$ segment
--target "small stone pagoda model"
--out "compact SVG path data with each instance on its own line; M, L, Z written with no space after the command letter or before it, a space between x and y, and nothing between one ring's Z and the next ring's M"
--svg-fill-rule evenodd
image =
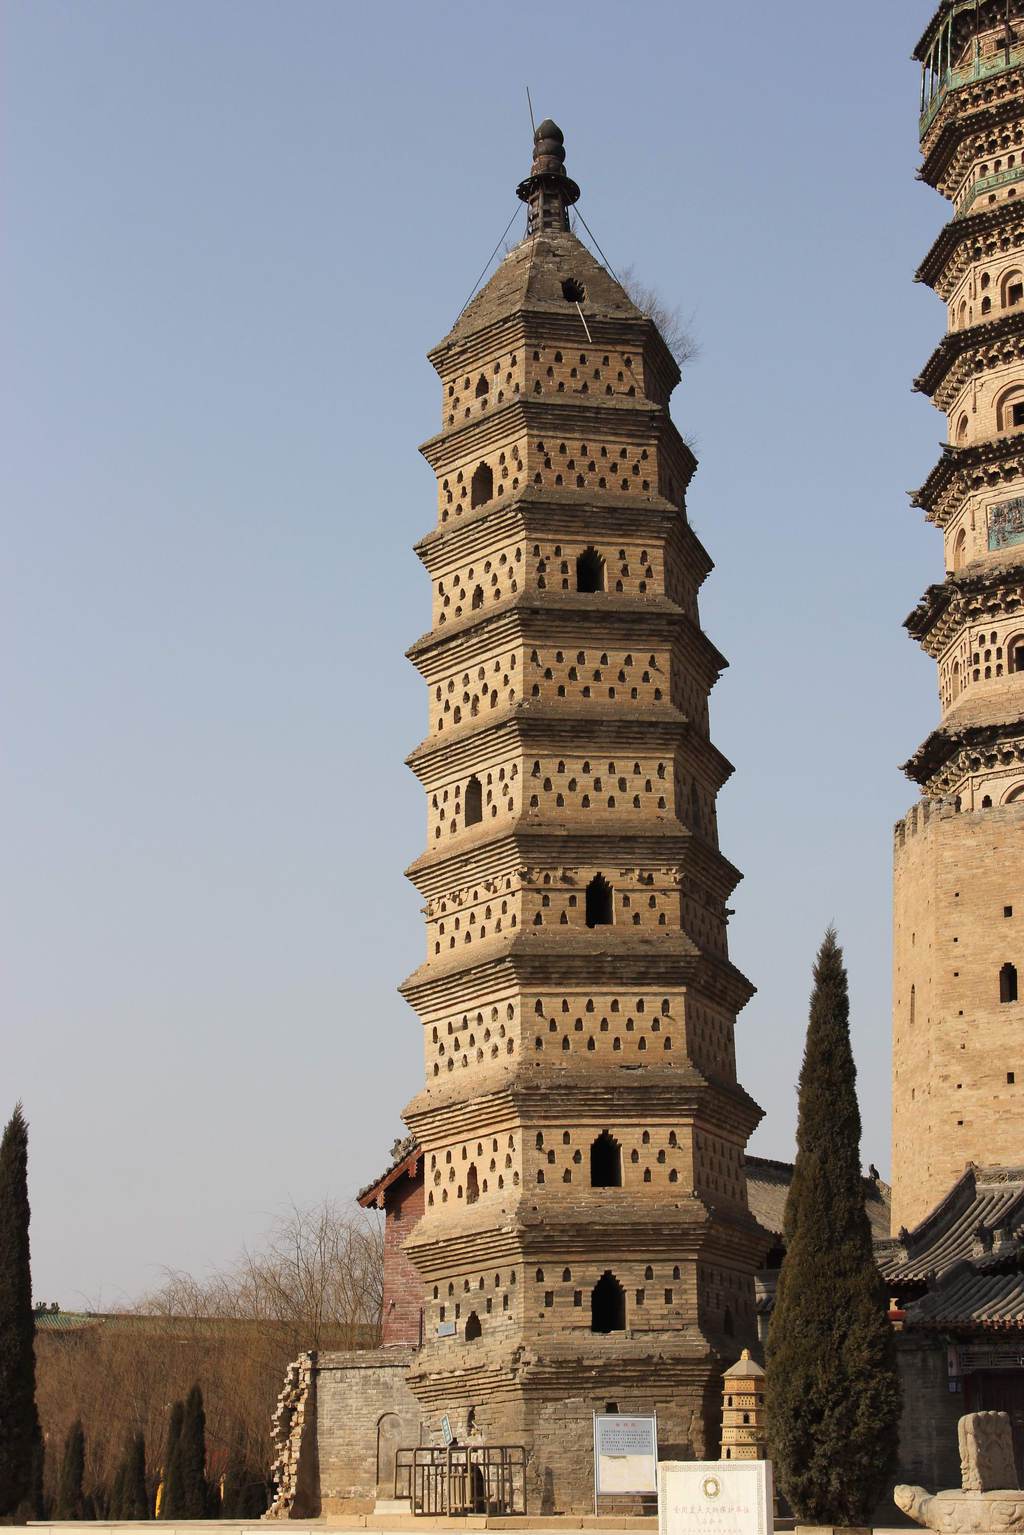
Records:
M916 1522L945 1535L967 1535L1024 1530L1024 1499L1015 1465L1011 1421L1008 1413L991 1411L975 1413L960 1417L958 1430L963 1488L930 1495L924 1488L898 1485L893 1494L897 1506Z
M767 1458L767 1445L764 1401L765 1370L751 1357L749 1350L744 1349L739 1360L723 1374L723 1412L721 1458L727 1460L762 1460Z

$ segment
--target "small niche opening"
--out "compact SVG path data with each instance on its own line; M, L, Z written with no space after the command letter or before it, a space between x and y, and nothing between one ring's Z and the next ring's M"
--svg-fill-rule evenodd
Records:
M1015 966L1008 962L1003 965L999 973L999 984L1000 1000L1001 1004L1015 1003L1018 999L1018 974Z
M594 593L606 591L606 568L604 559L594 547L590 546L577 557L576 566L576 590L583 593Z
M465 1331L465 1339L467 1342L474 1341L480 1338L482 1333L482 1326L479 1317L475 1311L470 1313L466 1320Z
M613 895L611 885L598 873L587 886L585 896L586 925L591 928L601 925L611 925L613 921Z
M596 1333L606 1334L625 1330L625 1291L611 1272L606 1270L594 1287L591 1296L591 1330Z
M584 285L575 278L568 278L563 281L561 286L564 299L570 304L582 304L586 297L586 290Z
M622 1187L622 1166L621 1147L612 1135L605 1129L592 1143L590 1149L590 1177L591 1187Z
M485 463L480 463L474 472L471 481L471 507L475 508L488 502L493 496L493 473L489 465Z

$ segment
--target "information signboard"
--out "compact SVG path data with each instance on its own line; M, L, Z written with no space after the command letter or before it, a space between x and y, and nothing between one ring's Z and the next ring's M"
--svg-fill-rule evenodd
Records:
M595 1501L603 1496L629 1494L653 1494L657 1492L657 1415L646 1416L608 1415L594 1414L594 1433Z
M709 1462L662 1462L658 1468L659 1535L773 1535L773 1491L771 1463L766 1461L728 1461Z

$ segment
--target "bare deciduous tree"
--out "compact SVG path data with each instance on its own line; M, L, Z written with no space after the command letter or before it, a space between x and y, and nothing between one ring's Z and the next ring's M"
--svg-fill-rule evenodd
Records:
M653 321L680 369L699 355L699 346L692 333L693 316L684 321L680 307L670 308L653 287L643 284L636 276L633 267L627 267L619 276L620 283L631 300L641 312Z
M78 1416L86 1427L86 1490L109 1488L129 1434L144 1432L150 1479L161 1469L169 1408L198 1382L205 1402L210 1475L221 1476L233 1445L240 1444L249 1464L269 1468L272 1459L270 1420L287 1364L305 1349L364 1349L378 1343L382 1296L383 1232L379 1217L363 1213L348 1215L330 1200L309 1208L292 1207L275 1222L264 1241L205 1278L170 1270L157 1290L119 1312L60 1329L37 1329L38 1406L48 1452L47 1483L52 1486L55 1451Z

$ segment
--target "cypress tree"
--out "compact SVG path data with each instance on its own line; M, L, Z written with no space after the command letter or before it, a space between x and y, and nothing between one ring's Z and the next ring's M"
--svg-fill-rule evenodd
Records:
M139 1432L132 1436L127 1442L112 1485L108 1513L109 1519L138 1521L149 1519L149 1507L145 1476L145 1443L143 1434Z
M107 1517L112 1521L119 1521L123 1519L125 1467L125 1457L119 1463L111 1485L107 1511Z
M56 1520L80 1520L86 1517L83 1488L85 1453L84 1432L81 1420L77 1420L67 1435L60 1469L55 1514Z
M848 983L841 949L830 927L818 952L800 1082L796 1164L785 1212L786 1255L779 1278L766 1350L766 1400L769 1446L779 1483L801 1524L866 1525L883 1490L896 1450L900 1393L886 1287L875 1264L860 1165L860 1118L856 1092L856 1072L850 1043Z
M35 1399L34 1323L31 1293L29 1235L30 1212L27 1183L28 1128L19 1102L6 1127L0 1145L0 1518L10 1517L32 1493L33 1464L39 1430Z
M184 1517L184 1501L182 1488L180 1448L185 1403L176 1400L171 1409L165 1451L163 1477L163 1489L159 1512L161 1518L175 1520Z
M205 1418L202 1393L198 1385L193 1385L185 1402L179 1445L182 1508L178 1517L188 1519L201 1519L207 1516L208 1492L206 1477Z
M268 1507L266 1483L261 1474L253 1468L246 1455L242 1432L239 1428L234 1437L224 1477L220 1518L225 1519L259 1519Z
M141 1431L134 1436L125 1465L125 1474L123 1486L121 1519L140 1521L150 1519L149 1498L146 1479L145 1454L145 1439Z
M247 1463L245 1479L243 1484L237 1513L235 1517L242 1519L260 1519L266 1512L269 1505L267 1483L263 1476Z
M42 1432L37 1422L33 1443L28 1492L22 1500L15 1515L15 1524L25 1524L32 1521L45 1521L47 1516L46 1503L44 1492L44 1465L45 1453Z

